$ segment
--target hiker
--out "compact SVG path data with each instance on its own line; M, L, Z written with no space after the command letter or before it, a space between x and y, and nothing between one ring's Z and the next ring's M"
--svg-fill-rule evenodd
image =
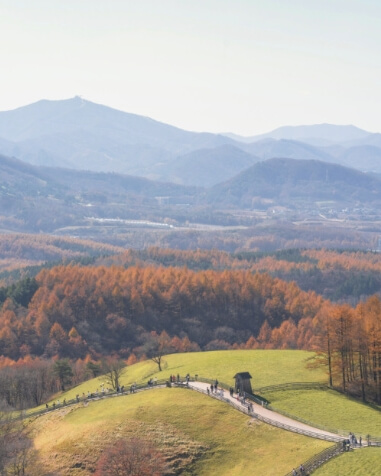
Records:
M302 475L306 474L304 472L304 467L301 463L299 470L300 470L300 474Z
M211 383L210 387L212 394L214 390L214 385L212 384Z
M48 403L46 403L46 409L50 408L49 407Z
M297 476L297 472L294 467L292 474L294 475L292 476Z
M362 438L360 435L359 440L359 446L362 447Z
M208 386L207 389L207 394L210 395L210 390Z

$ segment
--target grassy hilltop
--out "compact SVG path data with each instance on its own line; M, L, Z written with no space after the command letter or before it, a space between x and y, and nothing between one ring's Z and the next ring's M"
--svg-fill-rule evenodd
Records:
M331 444L278 429L251 419L223 403L194 392L175 388L145 391L137 394L80 403L70 407L66 407L31 420L28 424L45 474L90 476L102 451L120 438L136 436L152 441L164 455L174 474L239 476L256 475L282 476ZM301 351L256 350L252 351L223 351L169 355L165 357L164 371L159 372L155 362L147 361L126 367L121 383L127 386L134 382L144 382L150 377L165 378L172 374L196 374L232 384L235 372L250 371L254 388L289 382L326 381L324 371L320 369L310 370L305 368L306 360L313 354ZM271 403L289 412L334 428L349 428L356 433L371 427L370 433L377 434L380 418L379 410L355 402L333 392L327 397L327 391L311 390L309 401L307 391L301 393L300 404L293 392L276 392L271 395ZM352 470L345 474L376 476L381 463L381 448L373 451L361 450L340 457L325 465L325 472L334 464L351 465ZM101 377L86 382L58 397L69 399L79 394L95 391L103 381ZM371 465L363 463L366 455L370 455ZM321 475L340 474L334 470ZM366 472L361 473L361 468L367 467Z

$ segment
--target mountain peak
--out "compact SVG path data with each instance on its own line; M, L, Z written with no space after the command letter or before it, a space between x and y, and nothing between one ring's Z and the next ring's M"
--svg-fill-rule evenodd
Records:
M276 129L268 133L250 138L254 141L266 138L270 138L279 140L281 139L301 141L314 145L322 146L327 145L338 144L361 139L367 137L370 133L355 126L351 125L338 125L326 123L321 124L294 126L284 126Z

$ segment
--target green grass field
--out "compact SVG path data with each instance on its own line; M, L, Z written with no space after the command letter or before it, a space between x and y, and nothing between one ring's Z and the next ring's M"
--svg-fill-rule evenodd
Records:
M271 406L284 411L308 421L334 430L339 430L345 433L351 432L365 436L369 434L377 437L381 437L381 408L377 409L347 397L337 392L329 390L289 390L264 393L264 396L271 402Z
M53 474L86 476L91 473L103 448L120 437L139 436L150 439L159 445L171 464L182 469L181 475L278 475L282 476L331 444L288 432L254 421L225 404L188 390L171 388L149 390L132 395L120 396L64 408L32 420L30 427L35 435L35 443L44 466ZM146 361L125 368L121 383L127 387L134 382L145 382L152 377L167 379L171 374L183 376L188 373L218 380L231 385L236 372L250 371L253 388L292 382L326 382L326 376L323 369L306 369L306 361L312 354L306 351L253 350L249 351L220 351L169 355L164 358L163 371L159 373L157 363ZM287 391L265 394L273 406L322 426L365 434L380 435L380 412L332 391L312 390ZM55 398L70 400L81 393L94 392L105 379L101 377L86 382ZM370 453L374 466L381 455L381 448ZM363 450L355 453L359 459L357 472L366 467L361 460ZM347 470L346 474L367 475L377 474L365 471L353 473ZM352 453L336 459L344 462ZM339 474L334 471L320 474ZM335 459L329 465L337 464Z
M223 403L191 391L173 388L147 391L132 395L111 398L89 403L85 408L82 403L77 407L65 408L38 418L29 426L35 432L35 444L40 453L40 457L47 472L56 472L61 475L87 475L91 473L102 449L120 437L139 436L153 440L177 467L183 467L182 475L212 475L241 476L256 474L266 476L284 476L291 468L332 444L326 442L283 431L265 424L254 421Z
M306 368L307 359L313 355L311 352L293 350L236 350L232 351L221 351L175 354L164 356L163 368L162 372L158 372L158 365L149 360L127 367L124 372L121 383L127 387L134 382L146 382L149 378L168 379L171 374L184 376L189 372L193 377L196 373L200 376L213 379L217 378L221 382L231 385L235 382L233 376L238 372L249 371L252 376L252 387L257 388L270 385L292 382L327 382L327 377L323 369L315 369L311 370ZM67 399L75 398L75 395L95 391L103 381L102 377L87 381L64 394Z
M363 448L363 449L344 454L334 459L314 472L314 476L379 476L381 473L381 448Z

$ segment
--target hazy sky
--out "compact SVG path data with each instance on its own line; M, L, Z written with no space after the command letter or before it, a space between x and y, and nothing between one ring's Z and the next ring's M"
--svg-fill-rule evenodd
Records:
M322 123L353 124L373 132L381 132L381 0L0 0L0 111L8 110L43 99L64 99L79 95L89 100L129 112L144 115L185 129L197 131L228 132L250 135L266 132L279 126Z

